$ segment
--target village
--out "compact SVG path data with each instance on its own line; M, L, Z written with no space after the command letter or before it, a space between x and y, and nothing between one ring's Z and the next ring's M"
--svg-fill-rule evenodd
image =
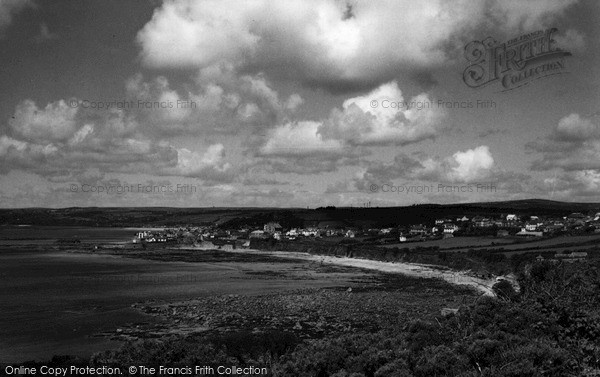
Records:
M380 228L370 228L348 227L335 221L323 221L304 227L285 228L278 222L272 221L260 226L244 226L229 228L221 225L168 227L137 232L132 240L133 244L176 243L185 244L194 244L202 242L211 242L217 245L229 244L234 247L249 247L252 240L260 240L291 241L303 239L330 239L331 241L348 239L379 244L396 244L446 239L455 237L486 236L499 238L534 239L595 233L600 233L600 213L590 214L572 213L563 217L521 216L514 214L503 214L497 217L475 216L471 218L464 216L449 218L440 218L430 223Z

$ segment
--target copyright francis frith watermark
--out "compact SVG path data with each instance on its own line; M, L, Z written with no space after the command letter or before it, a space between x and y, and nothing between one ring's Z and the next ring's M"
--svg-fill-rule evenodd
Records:
M403 184L397 185L390 183L378 184L374 183L370 184L369 189L372 193L391 193L400 195L403 194L429 194L452 193L456 194L467 193L497 193L497 188L496 183L491 182L487 183L475 183L455 185L441 184Z
M540 30L519 36L501 44L490 37L480 41L472 41L465 46L465 57L470 65L463 71L463 80L468 87L477 88L499 81L503 91L511 90L528 84L536 79L543 78L558 74L566 73L565 57L571 56L570 52L558 48L556 41L552 38L559 29L552 28L544 30Z

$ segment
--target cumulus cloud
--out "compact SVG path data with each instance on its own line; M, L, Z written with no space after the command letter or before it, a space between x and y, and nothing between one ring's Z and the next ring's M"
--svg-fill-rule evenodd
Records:
M317 122L303 121L294 124L290 123L276 128L271 131L266 143L260 150L260 154L264 156L301 156L317 154L339 154L343 151L343 146L340 141L330 139L325 141L319 131L321 124Z
M355 89L356 85L371 86L390 80L401 71L438 66L448 61L451 50L458 51L464 46L468 33L478 27L493 25L501 32L509 31L513 33L545 26L565 12L575 1L537 0L529 2L492 0L470 1L430 1L417 5L408 0L369 1L303 0L278 1L258 0L241 3L233 0L175 0L166 2L156 10L152 18L139 32L137 37L143 62L149 66L159 68L203 68L225 61L241 69L301 79L304 83L336 89Z
M225 161L225 147L221 144L215 144L209 146L203 154L197 153L184 148L177 150L177 163L176 168L171 175L178 175L203 178L208 180L223 181L230 181L232 177L230 174L232 171L232 167L230 163Z
M531 152L540 153L542 157L532 162L532 168L539 170L548 170L556 168L560 168L569 171L579 170L600 169L600 124L597 117L583 117L575 113L573 113L562 118L551 134L541 141L532 142L527 144L527 149Z
M444 158L439 158L427 156L419 160L404 154L397 155L392 163L377 162L368 167L362 176L362 180L366 182L383 183L399 178L449 183L470 183L488 180L495 177L494 160L487 145L463 151L458 151L451 156Z
M387 144L400 145L412 143L434 137L436 129L444 115L443 111L430 105L432 103L426 94L420 94L409 101L405 101L401 91L395 81L382 85L364 96L359 96L345 100L341 110L334 109L330 118L321 126L321 131L327 138L340 139L352 144L361 145L382 145Z
M163 135L224 133L237 133L242 129L255 129L269 127L284 119L301 105L303 100L298 94L293 94L288 98L282 98L263 75L239 75L229 64L200 71L192 83L187 83L180 88L174 88L166 77L160 76L147 81L139 74L128 79L126 85L128 98L135 103L135 117L148 128L148 132L152 132Z
M145 136L136 120L122 109L113 109L101 111L68 106L64 100L55 101L40 109L32 100L25 100L17 106L14 115L9 123L11 135L0 135L0 157L3 172L20 168L46 176L63 176L69 171L75 174L82 174L90 168L103 172L146 173L162 176L173 175L194 177L211 181L232 180L231 165L224 160L225 156L223 144L208 145L203 152L193 151L183 148L178 148L166 141Z
M377 145L384 146L409 144L435 137L436 131L445 114L441 109L429 105L424 108L420 105L432 103L426 94L420 94L409 101L405 100L396 82L390 82L379 87L363 96L359 96L345 100L341 109L336 108L332 110L328 117L320 121L307 121L287 122L268 131L257 156L272 159L266 162L278 171L311 173L336 170L336 161L339 166L350 163L355 163L358 156L369 153L367 147Z
M76 125L75 117L77 112L76 108L71 107L63 100L48 104L45 108L39 109L33 101L29 100L25 100L18 105L13 118L8 122L14 133L26 139L34 141L46 140L49 141L63 141L72 136L75 131Z

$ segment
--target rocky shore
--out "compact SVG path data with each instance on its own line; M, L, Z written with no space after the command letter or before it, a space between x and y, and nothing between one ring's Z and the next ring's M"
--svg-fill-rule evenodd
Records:
M312 339L358 331L372 332L391 326L401 326L411 319L434 319L444 307L456 308L479 297L473 290L454 286L436 279L418 279L393 274L375 273L369 283L364 281L351 287L341 287L295 290L274 294L252 295L226 295L205 297L179 302L166 302L150 301L137 303L133 307L147 314L159 317L166 322L159 325L135 324L118 329L112 334L100 334L119 340L130 340L186 336L212 336L249 332L257 334L271 332L292 333L300 339Z

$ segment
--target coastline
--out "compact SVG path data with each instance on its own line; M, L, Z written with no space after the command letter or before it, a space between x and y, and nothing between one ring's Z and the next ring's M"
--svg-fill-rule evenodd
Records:
M451 284L458 285L465 285L473 288L482 294L491 297L496 296L491 287L497 282L493 279L483 279L467 275L465 271L456 271L441 266L437 266L399 262L384 262L372 260L343 257L336 257L312 254L300 252L282 251L266 251L254 249L227 249L220 250L226 252L244 254L250 254L270 256L279 258L298 259L326 264L367 269L388 273L396 273L411 277L424 278L432 278L441 279ZM211 249L187 247L183 247L180 249L189 250L211 250Z

